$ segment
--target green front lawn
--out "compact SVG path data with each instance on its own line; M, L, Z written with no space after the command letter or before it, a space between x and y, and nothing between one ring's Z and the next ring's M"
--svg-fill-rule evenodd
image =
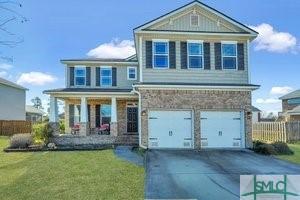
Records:
M287 155L277 156L278 158L292 162L299 164L300 164L300 142L293 144L288 144L288 146L292 149L290 150L294 151L294 155Z
M94 151L47 152L25 153L5 153L1 150L8 145L8 137L0 137L0 199L10 200L21 199L36 199L40 200L45 199L49 200L54 199L78 199L82 200L93 199L143 199L144 195L144 169L122 160L118 159L114 154L112 150Z

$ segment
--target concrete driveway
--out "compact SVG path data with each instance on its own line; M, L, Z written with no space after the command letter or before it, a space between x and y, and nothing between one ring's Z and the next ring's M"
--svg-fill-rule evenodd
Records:
M224 199L239 199L239 176L244 174L300 174L300 165L296 165L267 156L263 156L247 151L209 150L197 152L195 151L168 151L152 150L147 152L146 169L145 199L203 199L207 200Z

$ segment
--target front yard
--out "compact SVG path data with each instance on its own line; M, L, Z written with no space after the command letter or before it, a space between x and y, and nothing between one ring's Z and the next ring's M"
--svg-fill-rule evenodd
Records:
M130 199L143 199L144 195L144 169L117 158L114 154L112 150L92 151L47 152L25 153L5 153L1 150L8 146L8 137L0 137L0 199L10 200L17 199L45 199L49 200L54 199Z
M277 156L278 158L289 161L295 163L300 164L300 142L299 142L292 144L288 144L288 145L293 152L294 150L294 154L292 155L287 155Z

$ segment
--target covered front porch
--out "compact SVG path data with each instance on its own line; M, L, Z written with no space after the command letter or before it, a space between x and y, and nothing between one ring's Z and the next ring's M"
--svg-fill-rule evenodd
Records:
M118 94L107 94L105 95L100 93L96 94L84 93L79 94L69 93L50 93L50 116L49 121L54 127L59 123L58 112L58 100L64 101L65 121L65 134L61 134L57 131L53 131L56 137L66 137L69 141L71 136L83 141L83 137L89 137L88 141L103 138L111 141L112 137L119 143L138 143L138 97L135 93Z

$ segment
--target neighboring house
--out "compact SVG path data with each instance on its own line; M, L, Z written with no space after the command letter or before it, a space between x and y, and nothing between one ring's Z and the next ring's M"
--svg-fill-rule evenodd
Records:
M283 96L278 99L281 99L282 101L282 111L283 112L279 113L281 119L282 119L285 121L300 121L300 89L295 91L294 91Z
M43 92L50 95L50 122L57 123L57 99L63 100L65 104L66 132L70 132L74 124L80 124L80 135L86 135L95 133L96 128L103 124L110 123L110 135L124 142L133 141L136 137L141 148L184 148L188 149L211 148L243 148L252 146L251 128L252 122L251 92L260 86L251 84L249 76L249 43L256 38L258 33L218 11L198 1L194 1L186 5L142 25L134 29L135 46L137 54L126 59L68 59L60 61L65 65L66 79L66 88L47 90Z
M261 110L256 107L252 106L252 123L256 123L261 121Z
M27 89L10 81L0 78L0 120L25 120L25 111L26 95L26 91Z
M27 121L38 122L42 122L43 120L43 116L45 113L41 110L35 107L30 105L26 105L26 119Z

